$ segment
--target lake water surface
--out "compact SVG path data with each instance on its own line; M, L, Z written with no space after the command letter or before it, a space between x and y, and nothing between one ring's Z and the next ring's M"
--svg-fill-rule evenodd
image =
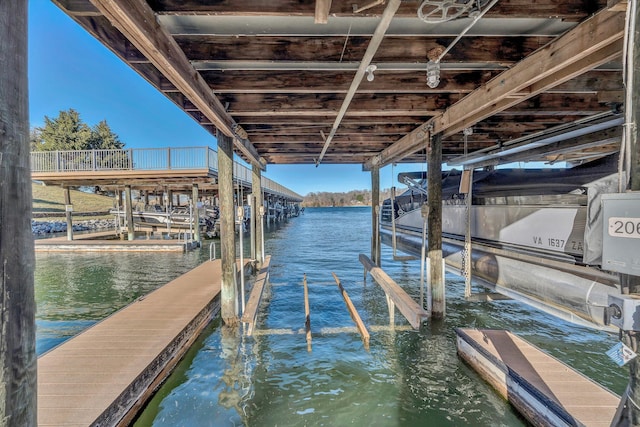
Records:
M444 321L428 323L419 331L412 330L398 312L395 328L390 328L384 292L369 277L365 283L358 253L370 253L370 208L308 208L303 215L267 229L266 252L271 255L271 284L265 293L255 336L248 337L213 321L135 423L140 426L461 426L517 426L526 424L513 409L456 356L455 327L507 328L621 395L627 380L627 369L617 367L603 353L617 342L617 337L566 323L514 301L486 302L465 302L463 279L447 273L447 316ZM209 241L201 250L187 254L161 253L37 254L36 285L37 313L37 343L39 355L139 297L209 259ZM393 262L390 248L383 246L382 265L386 272L417 299L419 290L419 261ZM372 334L369 351L364 348L331 273L336 273ZM311 352L307 351L304 329L305 318L302 279L307 274L313 339Z

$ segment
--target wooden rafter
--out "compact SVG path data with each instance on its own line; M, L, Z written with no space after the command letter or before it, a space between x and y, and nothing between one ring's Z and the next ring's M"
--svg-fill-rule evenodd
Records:
M254 146L247 139L238 139L236 131L236 123L227 112L201 76L195 70L174 39L158 24L153 11L145 0L91 0L92 4L149 59L152 64L162 72L165 77L173 84L219 129L226 135L235 138L235 145L243 154L249 162L263 169L264 164Z
M447 136L457 132L499 112L507 109L527 99L620 56L622 49L622 40L624 33L624 14L617 12L611 12L605 9L518 63L510 69L502 73L461 100L419 127L365 163L365 168L380 167L391 163L426 146L430 135L441 133Z

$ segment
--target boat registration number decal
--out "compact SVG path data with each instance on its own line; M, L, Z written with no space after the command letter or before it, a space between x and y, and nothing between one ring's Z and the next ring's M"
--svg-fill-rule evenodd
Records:
M614 217L610 217L608 221L608 232L609 236L615 237L636 238L640 238L640 218L630 218Z

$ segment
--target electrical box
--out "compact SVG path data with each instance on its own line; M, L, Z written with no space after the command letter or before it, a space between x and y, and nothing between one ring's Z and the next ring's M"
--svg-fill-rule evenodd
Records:
M603 223L602 269L640 277L640 193L602 194Z
M614 295L610 294L608 297L609 311L608 322L605 320L606 323L616 326L621 329L627 331L631 330L636 331L640 331L640 298L635 297L628 295Z

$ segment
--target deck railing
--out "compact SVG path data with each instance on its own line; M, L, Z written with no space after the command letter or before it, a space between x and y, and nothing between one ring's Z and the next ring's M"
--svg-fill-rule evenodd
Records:
M212 173L218 173L218 153L210 147L181 147L177 148L157 148L90 150L60 151L43 151L31 152L31 170L35 173L52 173L103 171L116 171L135 170L139 171L154 170L176 170L207 169ZM301 196L285 187L265 177L262 177L262 188L270 193L288 198L295 201L303 201ZM252 170L243 165L234 161L233 171L234 181L246 186L252 186Z

